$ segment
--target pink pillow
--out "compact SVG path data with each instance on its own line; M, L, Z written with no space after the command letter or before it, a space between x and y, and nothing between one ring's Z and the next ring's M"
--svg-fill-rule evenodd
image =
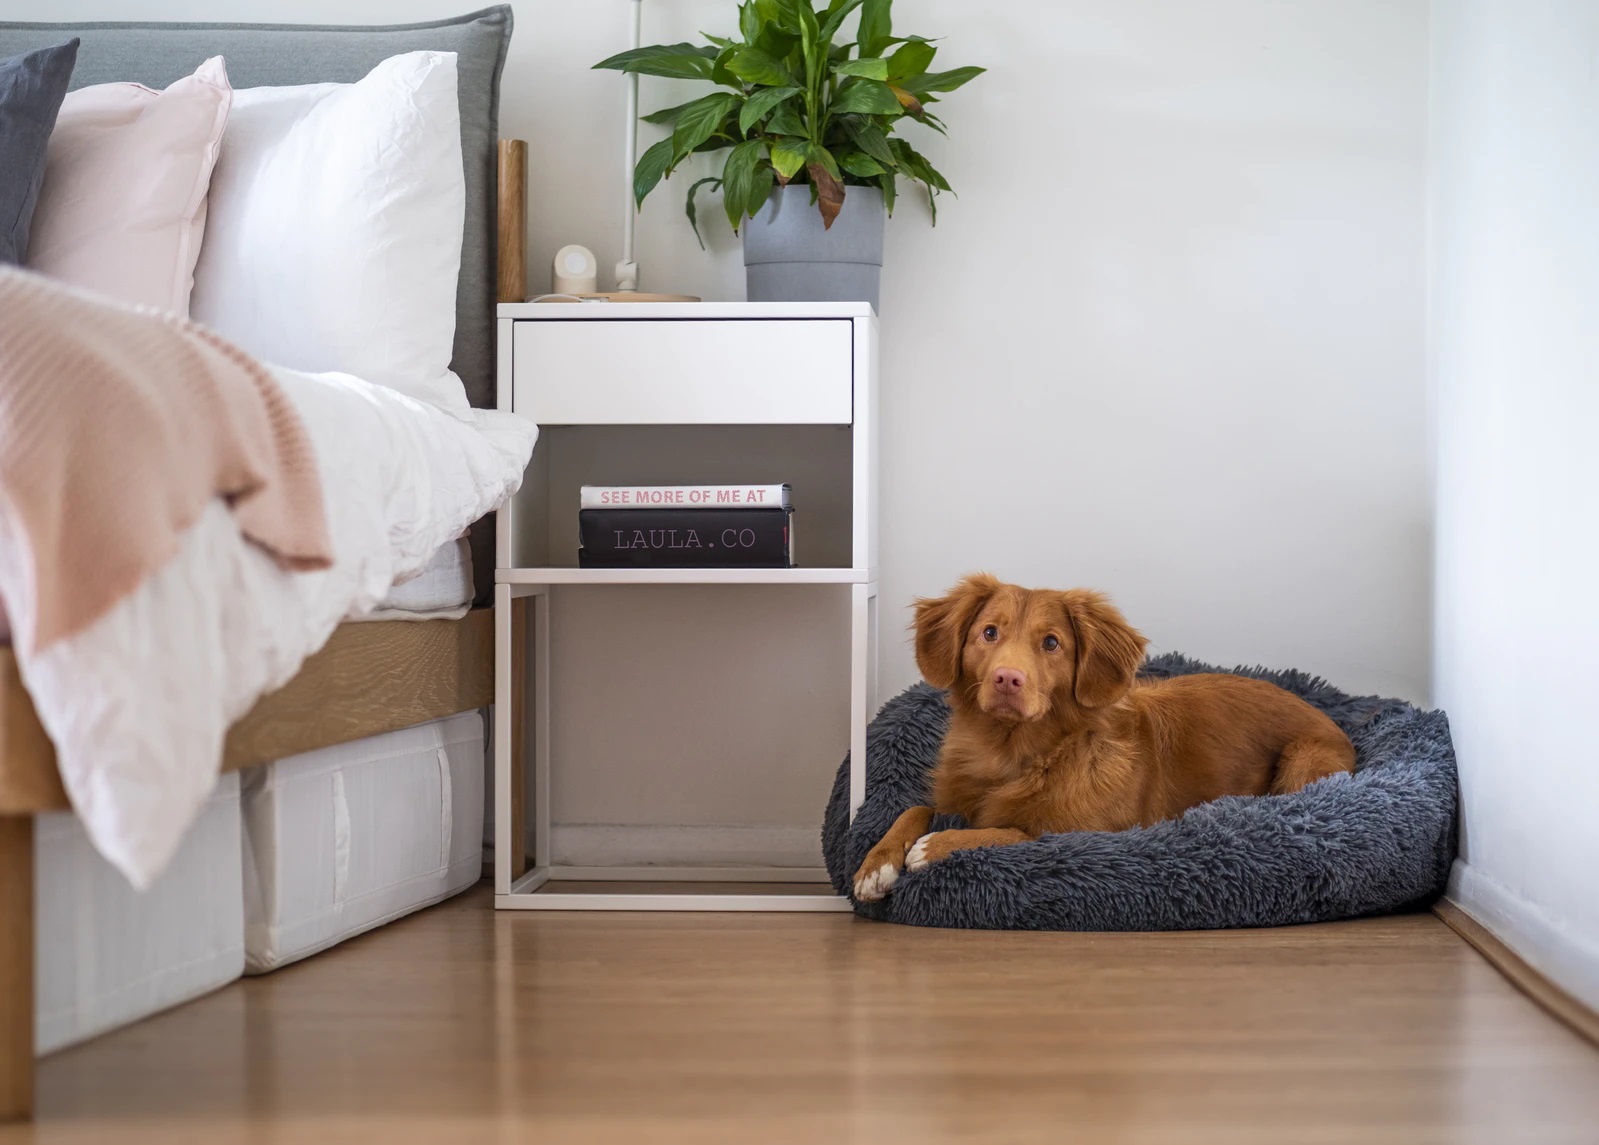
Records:
M222 56L207 59L196 71L160 92L129 82L86 87L66 95L49 142L45 175L33 221L26 265L46 275L129 302L186 315L205 224L208 188L233 99Z

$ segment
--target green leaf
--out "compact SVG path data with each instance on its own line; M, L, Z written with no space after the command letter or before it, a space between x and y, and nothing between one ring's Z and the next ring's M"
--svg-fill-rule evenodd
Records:
M891 0L864 0L857 38L860 44L861 56L879 56L891 38Z
M914 93L919 95L935 92L947 92L955 90L987 70L981 67L963 67L943 72L925 74L905 81L901 86Z
M791 27L797 31L797 24L792 23L793 19L787 0L755 0L758 13L763 24L778 24Z
M729 38L718 36L705 32L701 31L701 35L720 49L727 49L736 45L736 41Z
M711 75L712 81L721 86L730 87L742 94L744 87L743 83L728 69L728 63L737 48L730 47L722 50L713 62Z
M634 193L636 204L640 205L651 190L656 186L672 165L676 155L672 139L665 139L651 146L639 159L634 172Z
M897 138L889 141L900 166L906 174L940 190L953 190L944 178L929 162L926 158L918 153L905 141Z
M889 78L889 61L877 57L846 61L834 67L835 74L842 76L858 76L879 81L883 81Z
M733 53L727 67L736 76L748 83L765 86L788 86L793 84L794 79L780 61L755 48L740 48Z
M942 174L923 159L923 165L925 177L924 181L942 191L947 191L953 193L953 189Z
M820 29L820 40L825 43L831 41L850 12L861 4L863 0L832 0L827 10L827 16Z
M803 121L793 107L785 104L779 107L764 126L764 133L771 136L805 136L809 134Z
M707 183L714 183L721 184L721 178L716 176L708 176L698 180L690 186L686 199L685 211L701 249L705 249L703 239L698 230L695 197L698 188Z
M742 133L746 133L772 110L801 91L799 87L788 86L784 87L767 88L750 95L739 113L739 128Z
M797 29L801 36L802 43L808 39L813 47L819 46L822 41L820 35L820 27L810 0L790 0L790 4L798 19Z
M681 110L673 133L672 142L677 158L686 155L706 142L718 131L731 108L742 98L732 93L718 92L695 101Z
M593 66L595 68L676 78L711 79L712 61L718 53L714 47L685 43L671 45L656 45L629 50L610 57Z
M764 52L775 60L787 60L799 43L798 35L784 30L779 24L773 23L764 27L752 46Z
M882 78L899 81L925 73L937 50L935 46L925 41L906 42L887 58L888 75Z
M765 206L771 195L775 182L774 172L769 163L762 163L757 168L752 180L746 207L746 213L753 217Z
M753 45L760 33L763 22L753 0L748 0L740 6L739 21L740 34L745 44Z
M880 81L856 78L852 80L841 88L831 104L830 111L835 115L853 112L873 114L888 114L900 111L900 103L888 85Z
M893 211L896 195L896 175L892 172L888 172L878 178L877 183L882 191L887 213L891 216Z
M725 149L738 141L736 134L736 118L731 116L722 122L721 128L695 147L691 153L696 153L720 151Z
M886 132L876 123L868 120L852 133L853 140L861 150L884 166L890 168L897 166L897 160L890 147Z
M798 18L798 28L805 69L806 84L816 85L824 56L819 26L810 0L790 0L791 6Z
M926 185L932 220L936 226L936 193L941 190L948 191L952 190L945 178L922 156L901 139L892 139L890 143L904 173Z
M770 146L770 156L772 165L782 182L787 183L805 164L810 145L806 139L783 139L772 142Z
M663 109L641 117L641 121L653 124L664 124L673 123L685 109L691 106L699 100L697 100Z
M852 151L844 154L838 158L839 165L846 173L859 178L872 178L885 173L885 168L875 159L861 151Z
M738 145L732 149L722 174L725 212L735 233L739 230L749 200L750 190L764 145L758 140L749 140Z

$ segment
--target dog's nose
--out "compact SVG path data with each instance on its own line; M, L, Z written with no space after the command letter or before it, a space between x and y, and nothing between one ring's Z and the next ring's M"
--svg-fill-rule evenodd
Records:
M1025 674L1017 669L1003 667L996 669L993 678L993 683L997 690L1005 694L1013 694L1021 691L1025 684Z

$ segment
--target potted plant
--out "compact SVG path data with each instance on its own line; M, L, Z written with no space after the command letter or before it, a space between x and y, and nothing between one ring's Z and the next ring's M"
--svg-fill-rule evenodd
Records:
M626 72L705 80L718 88L709 95L642 117L646 123L671 125L673 134L643 152L633 174L637 205L691 154L728 150L720 174L700 179L688 189L686 211L698 237L695 195L704 184L720 188L728 221L743 234L748 296L753 301L866 300L877 306L885 214L892 213L901 176L925 187L936 223L936 195L951 188L945 178L896 131L907 120L944 132L928 105L985 71L977 66L930 72L938 48L922 36L896 36L891 28L891 0L748 0L739 7L738 39L706 35L707 44L652 45L620 53L594 66ZM859 8L854 40L845 39L843 24Z

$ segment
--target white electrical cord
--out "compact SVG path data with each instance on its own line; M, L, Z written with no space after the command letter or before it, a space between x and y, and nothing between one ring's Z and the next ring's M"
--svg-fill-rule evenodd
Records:
M638 289L639 268L634 256L636 209L632 187L637 155L638 75L635 71L625 74L628 82L626 116L624 175L625 209L622 257L615 267L617 292L632 292ZM641 45L642 0L631 0L632 12L631 48L638 49Z

